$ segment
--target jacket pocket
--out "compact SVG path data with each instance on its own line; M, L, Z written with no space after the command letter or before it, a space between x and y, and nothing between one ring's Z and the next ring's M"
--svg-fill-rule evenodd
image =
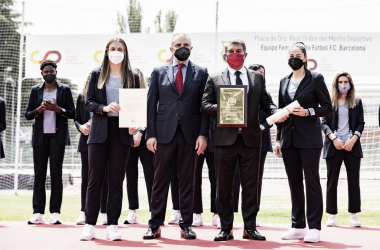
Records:
M200 121L200 115L192 115L192 120L195 121Z
M156 115L156 121L165 121L165 115Z

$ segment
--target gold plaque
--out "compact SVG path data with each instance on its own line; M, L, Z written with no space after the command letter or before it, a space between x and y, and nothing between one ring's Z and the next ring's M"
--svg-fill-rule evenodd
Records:
M217 106L218 110L217 119L217 127L247 127L247 86L243 85L218 85L217 88L218 101Z

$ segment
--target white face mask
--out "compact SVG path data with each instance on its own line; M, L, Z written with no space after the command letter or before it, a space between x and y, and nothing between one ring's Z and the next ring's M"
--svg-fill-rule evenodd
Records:
M109 53L108 54L109 59L113 64L117 64L116 65L120 63L124 60L124 53L123 53L119 51L113 51Z

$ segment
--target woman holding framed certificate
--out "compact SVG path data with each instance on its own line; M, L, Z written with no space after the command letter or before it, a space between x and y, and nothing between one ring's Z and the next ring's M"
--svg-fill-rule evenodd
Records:
M320 238L321 222L323 211L322 189L321 188L319 174L319 163L322 147L322 141L321 126L319 117L331 115L332 109L331 99L322 75L307 69L307 59L306 46L302 42L298 42L291 45L288 54L288 63L294 72L280 80L279 103L279 108L283 108L296 101L301 105L292 109L288 119L284 121L285 118L280 119L279 122L285 122L277 124L277 132L275 152L277 157L283 158L291 193L292 205L292 229L282 234L282 239L304 239L305 242L319 242ZM305 200L303 180L305 175L307 208L307 220L310 230L306 232L305 207Z
M106 234L106 238L110 240L121 240L121 236L117 228L118 220L120 216L122 206L123 182L131 146L133 141L132 135L138 131L138 128L119 128L119 90L125 88L138 88L140 87L138 74L133 73L129 59L127 46L124 40L120 38L114 38L107 43L101 67L92 71L86 97L85 106L88 111L93 113L91 128L88 140L89 168L89 176L85 209L86 223L80 236L80 240L92 240L95 236L95 227L100 207L100 198L106 167L108 162L109 192L107 206L107 215L108 225Z

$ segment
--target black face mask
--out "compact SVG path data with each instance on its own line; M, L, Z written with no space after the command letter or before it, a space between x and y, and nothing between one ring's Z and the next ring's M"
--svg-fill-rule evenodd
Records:
M56 79L56 75L50 74L46 74L48 75L44 75L43 77L45 81L45 82L50 83L54 83Z
M175 51L174 56L180 61L186 61L189 57L191 52L189 51L191 50L185 47L182 47L176 50Z
M299 58L293 57L294 58L289 58L288 63L288 64L293 70L297 70L301 68L301 67L305 65L304 64L303 60Z

